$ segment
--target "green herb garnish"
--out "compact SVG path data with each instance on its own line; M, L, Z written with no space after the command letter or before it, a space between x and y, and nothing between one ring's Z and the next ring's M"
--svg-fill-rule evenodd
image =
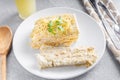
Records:
M55 34L53 27L53 22L51 20L48 24L48 31L53 34Z
M62 26L58 26L58 30L63 31L64 31L64 28Z
M64 22L62 22L62 18L60 16L57 21L56 19L56 25L60 25Z
M53 29L49 27L48 30L49 32L53 32Z
M51 20L48 24L48 27L52 27L53 26L53 22Z
M55 32L54 32L53 28L49 27L48 30L49 32L55 35L57 33Z
M48 26L48 31L53 34L55 35L56 34L56 30L63 31L64 31L64 29L62 25L63 21L61 17L61 15L58 19L51 21L49 21Z

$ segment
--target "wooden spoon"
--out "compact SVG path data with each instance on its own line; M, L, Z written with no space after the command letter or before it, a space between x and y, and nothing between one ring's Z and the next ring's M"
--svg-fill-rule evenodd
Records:
M0 26L0 80L6 80L6 57L10 48L11 43L12 39L12 32L10 28L11 27L5 26Z

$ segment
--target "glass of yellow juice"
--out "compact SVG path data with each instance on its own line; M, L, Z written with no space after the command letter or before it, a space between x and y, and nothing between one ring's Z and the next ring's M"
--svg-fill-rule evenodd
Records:
M15 0L16 4L19 14L19 16L23 19L24 19L31 15L32 14L36 11L36 0Z

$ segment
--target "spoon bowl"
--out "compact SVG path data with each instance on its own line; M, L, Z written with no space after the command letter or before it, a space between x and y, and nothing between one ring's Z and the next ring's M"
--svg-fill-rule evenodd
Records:
M2 26L4 27L0 27L0 56L2 54L3 55L7 55L8 51L9 50L12 39L12 33L10 28L6 26Z
M6 57L10 48L12 40L12 32L10 28L11 27L5 26L1 26L0 29L0 80L6 80Z

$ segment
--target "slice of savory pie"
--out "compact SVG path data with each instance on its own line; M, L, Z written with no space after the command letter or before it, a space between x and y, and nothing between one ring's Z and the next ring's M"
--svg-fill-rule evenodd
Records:
M75 16L76 15L70 14L59 14L61 15L50 16L41 18L35 22L35 25L33 30L31 34L32 43L32 47L36 49L38 49L42 46L44 45L51 46L69 46L73 43L78 39L79 31L77 23Z
M44 50L39 53L41 54L37 54L37 58L39 63L39 67L42 68L40 69L53 67L64 66L74 65L79 66L84 65L88 67L92 65L96 62L97 56L95 53L95 49L92 47L80 47L72 49L71 49L68 47L61 47L63 48L57 47L54 47L50 48L42 49Z

